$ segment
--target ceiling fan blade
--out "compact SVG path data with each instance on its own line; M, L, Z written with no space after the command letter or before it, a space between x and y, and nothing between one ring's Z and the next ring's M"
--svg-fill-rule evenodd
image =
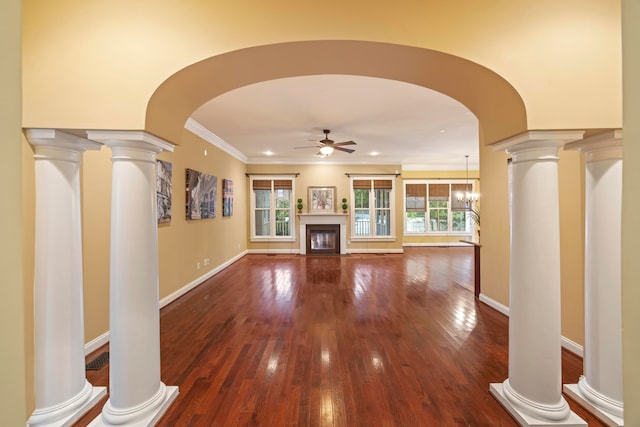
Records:
M334 149L340 151L346 152L348 153L352 153L356 150L353 149L350 149L344 148L337 146L334 145Z
M318 148L318 145L315 145L311 146L307 146L293 147L293 149L297 149L314 148Z
M332 144L335 146L355 145L358 145L355 142L350 140L351 141L348 141L337 143Z

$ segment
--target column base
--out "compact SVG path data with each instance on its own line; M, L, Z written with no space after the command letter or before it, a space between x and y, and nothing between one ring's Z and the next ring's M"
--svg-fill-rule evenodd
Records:
M533 427L544 426L584 427L589 425L577 415L570 410L569 415L565 420L559 421L543 420L536 418L524 413L513 405L505 395L503 383L492 383L490 386L490 392L499 402L521 426Z
M48 408L44 410L35 410L32 414L27 423L27 427L68 427L72 425L82 417L87 412L97 404L106 394L106 387L92 387L90 383L86 382L85 387L79 396L83 401L79 404L75 398L59 407L53 408ZM64 413L70 410L70 406L79 405L75 408L71 409L71 412L60 417L59 413Z
M624 427L624 421L622 417L619 417L604 410L597 406L583 393L578 384L567 384L563 386L563 390L566 394L608 426L613 427Z
M162 399L152 411L150 411L141 418L134 419L128 422L124 420L118 420L118 424L108 423L101 414L92 421L89 425L89 427L108 427L112 426L141 427L150 427L155 425L164 414L168 408L178 395L179 391L177 386L166 386L166 391L162 397ZM134 414L127 414L127 418L135 418Z

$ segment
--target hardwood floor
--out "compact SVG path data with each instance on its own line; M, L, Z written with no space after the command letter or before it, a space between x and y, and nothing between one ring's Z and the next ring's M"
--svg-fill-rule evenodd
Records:
M167 426L509 426L518 425L489 393L489 383L502 381L508 377L508 318L473 298L473 247L405 248L405 254L329 256L248 255L161 310L162 380L168 385L179 385L180 394L158 425ZM576 382L582 370L582 359L563 351L563 383ZM108 385L108 366L98 371L86 371L92 385ZM593 427L604 425L567 398L574 410ZM75 425L84 426L99 413L102 403Z

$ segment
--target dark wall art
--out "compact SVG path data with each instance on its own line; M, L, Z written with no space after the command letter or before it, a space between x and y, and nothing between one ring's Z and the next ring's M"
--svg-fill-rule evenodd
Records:
M157 173L156 182L157 204L157 223L167 223L171 221L172 191L172 164L169 162L157 160Z
M201 172L190 169L186 169L186 218L189 220L212 218L216 218L217 182L217 177Z
M232 216L233 212L233 180L223 179L223 217L227 217Z

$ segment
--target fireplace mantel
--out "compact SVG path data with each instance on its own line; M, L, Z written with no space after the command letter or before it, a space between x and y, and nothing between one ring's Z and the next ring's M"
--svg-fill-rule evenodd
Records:
M340 254L346 254L347 245L346 232L346 226L347 214L337 213L319 213L317 214L308 213L304 214L298 214L300 226L300 254L306 254L306 228L308 224L336 224L340 226Z

